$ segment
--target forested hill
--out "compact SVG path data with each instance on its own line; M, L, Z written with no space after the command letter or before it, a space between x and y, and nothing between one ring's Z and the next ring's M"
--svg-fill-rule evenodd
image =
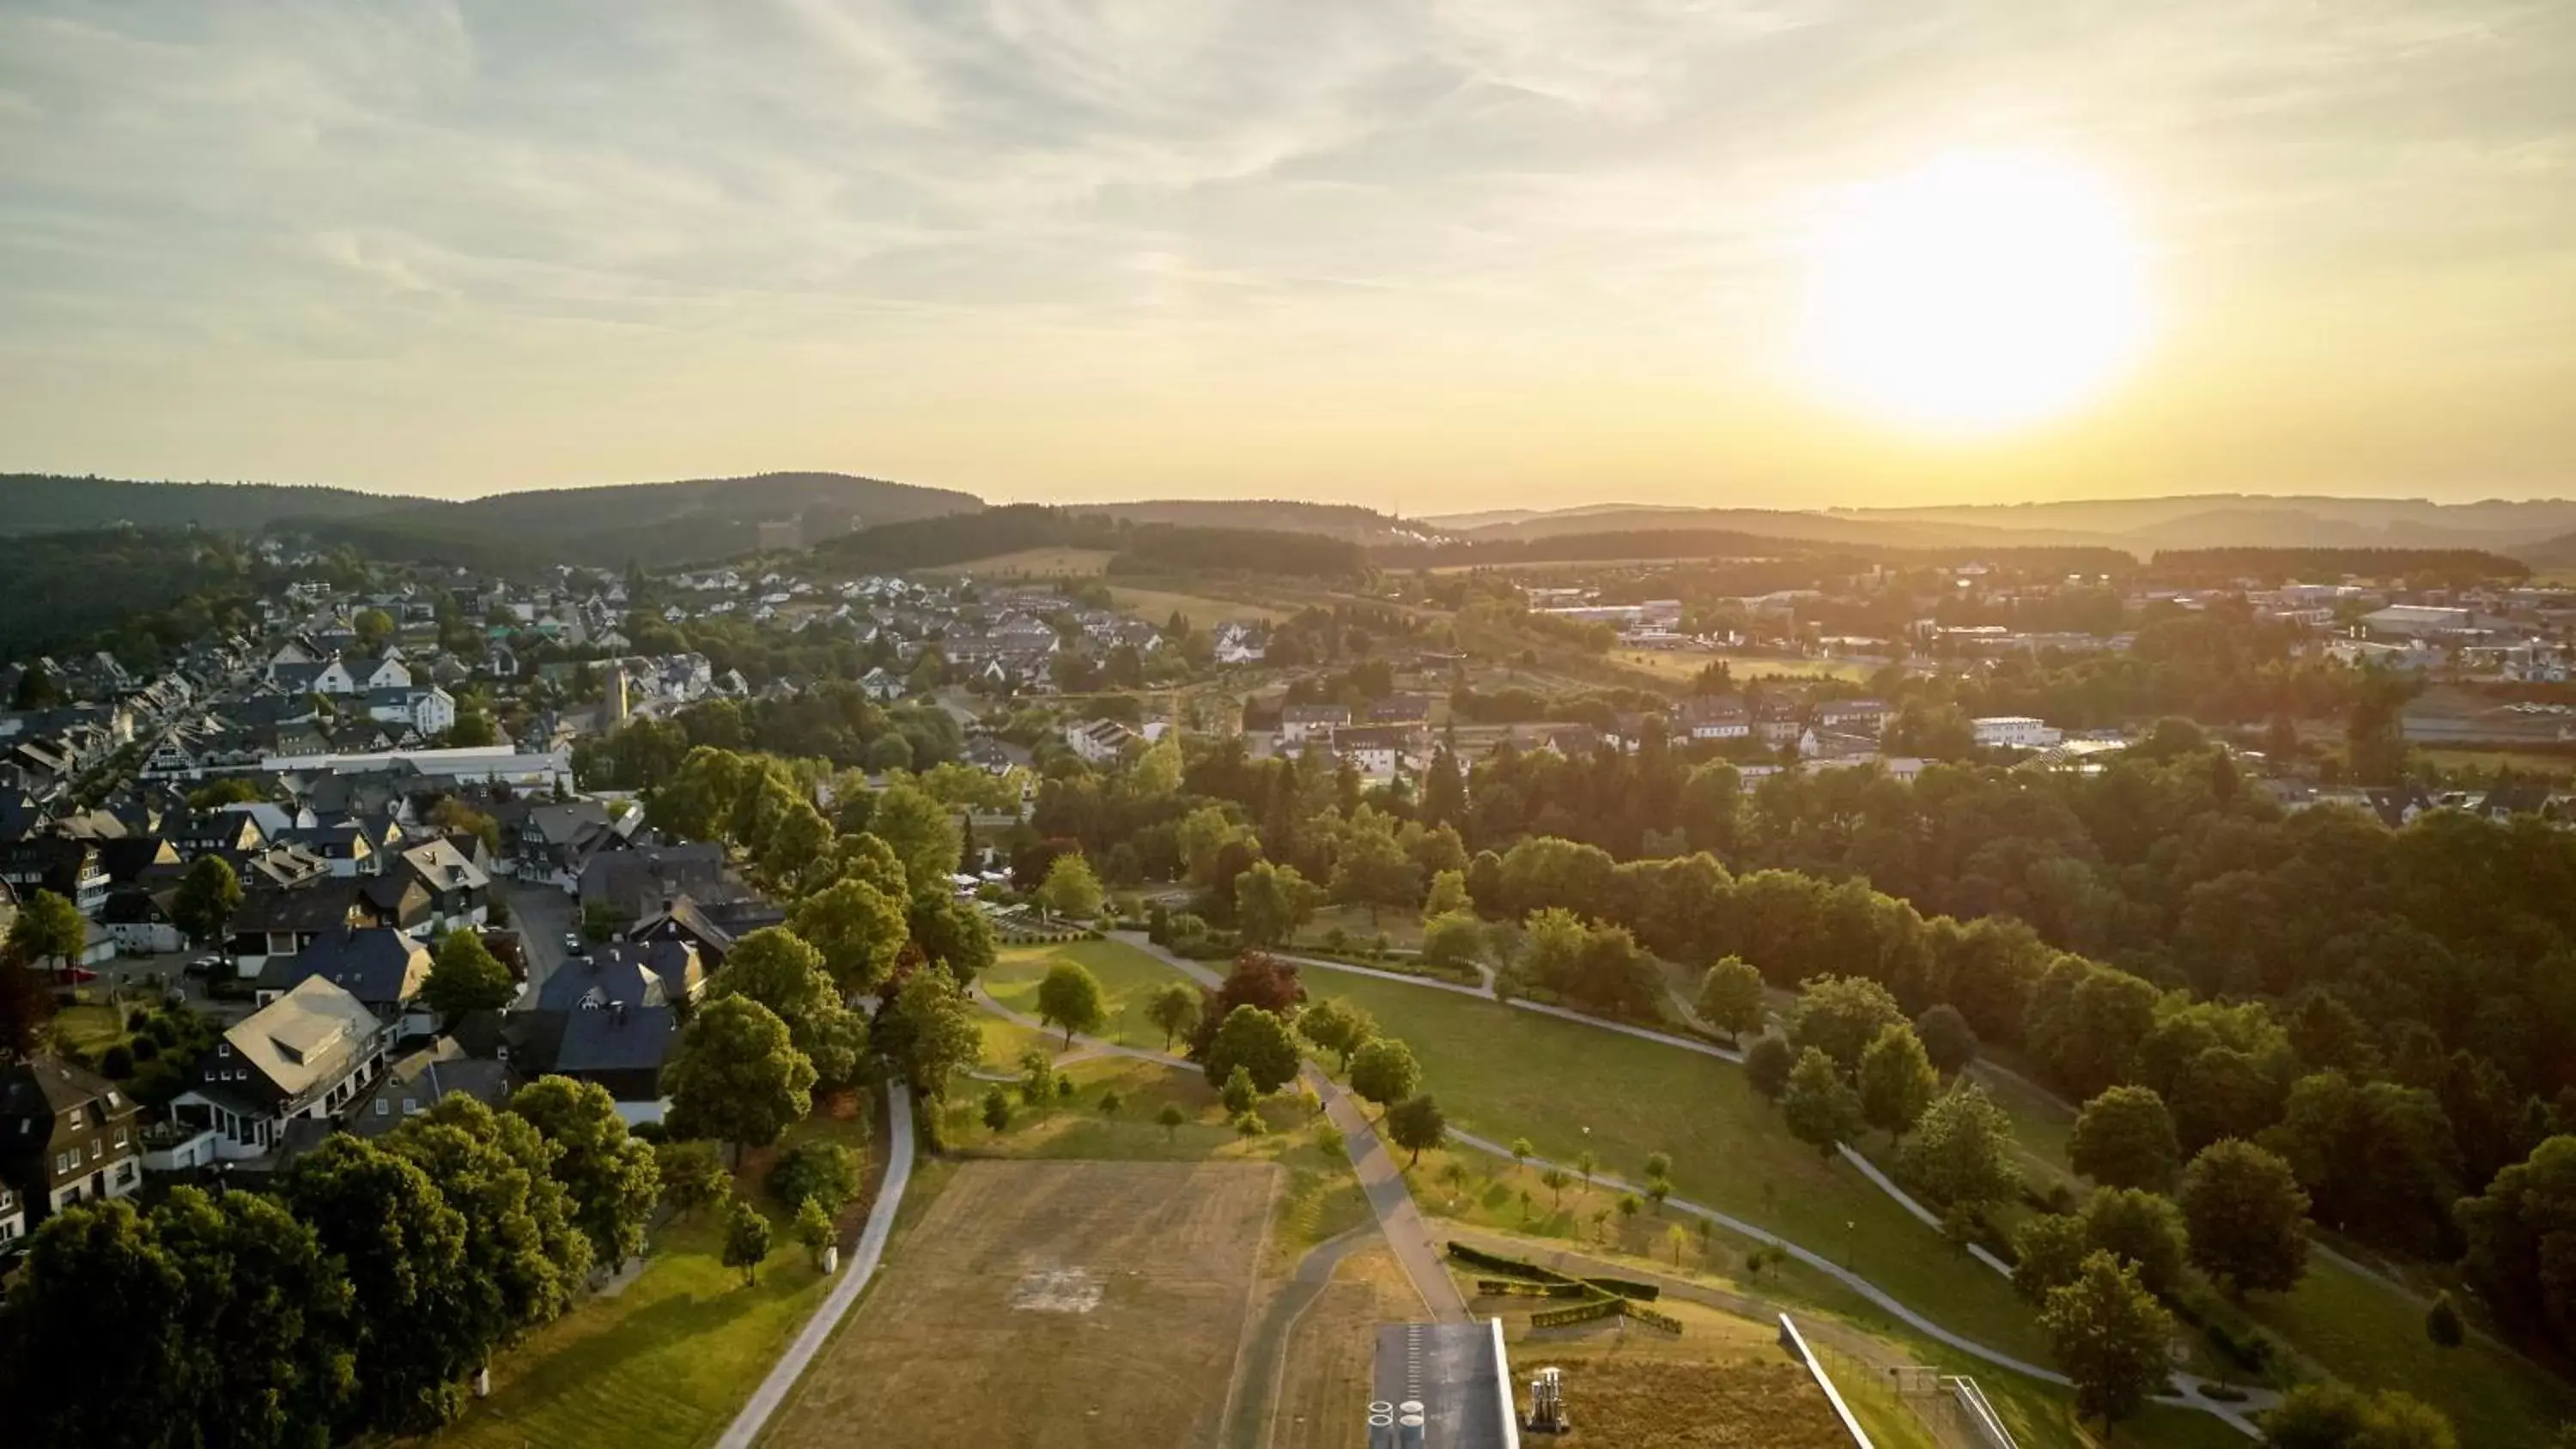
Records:
M970 494L833 473L776 473L748 477L510 492L457 503L430 502L358 518L305 520L316 535L376 553L505 570L531 560L616 567L632 561L653 568L708 562L747 553L772 540L789 548L861 528L983 509L981 500ZM764 539L761 525L794 525L773 539Z
M0 474L0 536L84 531L130 524L145 528L206 527L253 533L283 518L344 518L377 513L425 502L419 499L329 487L252 484L150 482L40 474Z
M793 548L861 528L983 509L972 494L834 473L800 472L670 482L511 492L460 501L261 484L183 484L42 475L0 475L0 535L72 532L131 524L146 528L204 527L245 534L276 530L305 534L378 557L423 560L514 573L561 563L666 567L728 558L771 544Z
M1325 578L1365 576L1369 567L1358 544L1323 534L1130 522L1098 512L1082 512L1036 505L1008 505L971 514L954 514L872 527L821 542L813 549L817 563L851 570L888 572L939 568L1040 548L1075 548L1113 551L1113 572L1213 570Z

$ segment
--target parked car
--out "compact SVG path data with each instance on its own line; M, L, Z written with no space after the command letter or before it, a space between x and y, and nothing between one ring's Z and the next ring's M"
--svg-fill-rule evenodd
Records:
M577 957L588 954L588 945L584 937L579 932L567 932L564 937L564 949L567 955Z
M220 956L208 955L194 958L183 969L185 975L210 979L230 968L230 963Z
M53 979L56 985L80 985L94 983L99 979L97 972L77 965L68 965L54 968Z

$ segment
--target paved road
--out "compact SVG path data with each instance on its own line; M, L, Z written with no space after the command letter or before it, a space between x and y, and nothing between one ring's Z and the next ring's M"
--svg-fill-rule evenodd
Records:
M1305 1080L1320 1096L1334 1125L1344 1134L1346 1150L1380 1228L1435 1322L1470 1322L1466 1305L1445 1265L1442 1249L1421 1213L1399 1168L1369 1123L1359 1104L1327 1075L1311 1064L1302 1071Z
M529 966L526 1000L533 1002L545 979L565 959L563 936L577 928L577 916L572 898L553 885L537 882L495 882L504 885L513 928L519 932Z
M910 1092L901 1083L889 1085L889 1154L886 1173L855 1250L843 1267L837 1284L720 1439L717 1449L750 1449L871 1278L879 1264L911 1174L915 1156Z

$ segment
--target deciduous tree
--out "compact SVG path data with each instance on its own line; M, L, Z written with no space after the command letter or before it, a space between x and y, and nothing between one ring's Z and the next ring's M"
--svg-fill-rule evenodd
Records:
M1354 1054L1378 1034L1374 1019L1364 1010L1343 999L1331 998L1319 1002L1300 1013L1297 1019L1297 1032L1319 1047L1336 1053L1341 1073L1350 1073Z
M1703 977L1694 1009L1708 1028L1725 1034L1731 1043L1739 1042L1744 1035L1762 1029L1764 983L1758 970L1738 957L1729 954L1712 965Z
M451 1020L469 1011L506 1009L519 991L508 969L494 957L474 930L461 928L450 932L442 940L420 992L421 1000L441 1016Z
M759 1268L770 1252L772 1233L768 1219L738 1196L728 1199L722 1259L725 1266L743 1270L745 1286L755 1285Z
M1838 1144L1857 1136L1864 1122L1860 1098L1845 1081L1831 1058L1819 1048L1809 1047L1800 1053L1780 1100L1784 1118L1792 1134L1830 1158Z
M765 1005L748 995L732 995L708 1001L697 1010L664 1074L663 1087L671 1097L670 1130L680 1137L712 1137L740 1146L766 1146L811 1109L811 1090L817 1079L814 1065L794 1044L787 1025Z
M1884 1028L1862 1055L1858 1075L1858 1091L1866 1123L1889 1133L1892 1139L1901 1139L1928 1107L1938 1087L1938 1079L1924 1048L1911 1027L1900 1022Z
M1105 1015L1101 984L1083 965L1067 958L1052 964L1040 982L1037 997L1039 1019L1063 1028L1065 1048L1070 1049L1074 1034L1096 1031Z
M1445 1117L1431 1096L1425 1094L1411 1097L1395 1104L1386 1111L1383 1122L1391 1141L1411 1154L1407 1166L1417 1165L1421 1151L1437 1149L1445 1142L1446 1125Z
M819 952L834 982L847 994L863 995L875 993L886 981L909 934L902 896L890 895L866 879L844 878L797 903L788 915L787 929Z
M1276 1013L1253 1006L1238 1006L1227 1014L1200 1061L1209 1080L1220 1084L1238 1065L1246 1071L1258 1091L1264 1095L1276 1091L1295 1076L1299 1054L1285 1021Z
M2179 1163L2180 1151L2172 1118L2159 1094L2143 1086L2114 1086L2084 1105L2068 1140L2069 1159L2075 1170L2105 1187L2163 1190L2170 1185Z
M2174 1320L2140 1282L2137 1271L2108 1252L2095 1252L2085 1259L2074 1282L2050 1291L2041 1316L2051 1340L2054 1359L2075 1382L2078 1413L2111 1424L2135 1414L2166 1382Z
M1384 1109L1417 1093L1421 1072L1408 1046L1397 1038L1379 1036L1369 1040L1361 1046L1351 1061L1349 1072L1352 1089L1359 1097Z
M1198 1022L1201 1005L1201 992L1186 984L1176 982L1158 989L1148 1000L1146 1011L1149 1021L1166 1032L1165 1053L1171 1052L1175 1038L1188 1035Z
M244 893L231 864L220 855L210 853L200 856L189 865L171 902L171 920L195 942L202 944L223 939L233 914L239 909Z

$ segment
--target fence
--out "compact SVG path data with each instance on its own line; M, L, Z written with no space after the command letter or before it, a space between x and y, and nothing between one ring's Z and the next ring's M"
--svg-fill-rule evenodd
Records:
M1779 1315L1780 1343L1802 1362L1823 1393L1857 1449L1874 1449L1873 1443L1846 1402L1831 1376L1787 1313Z

